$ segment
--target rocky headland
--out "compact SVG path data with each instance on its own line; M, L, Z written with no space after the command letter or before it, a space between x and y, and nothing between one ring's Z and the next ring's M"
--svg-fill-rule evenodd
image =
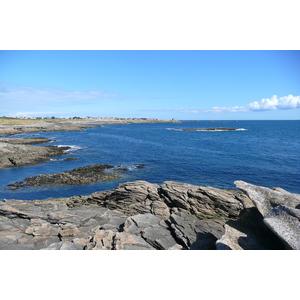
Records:
M160 185L142 181L122 183L113 190L97 192L87 196L77 196L47 200L24 201L20 200L3 200L0 204L0 249L90 250L223 250L228 249L243 250L300 249L299 237L300 233L300 195L290 193L280 188L270 189L239 181L234 182L239 190L226 190L168 181Z
M42 162L49 161L52 157L64 155L67 153L65 151L71 148L67 146L63 147L53 146L30 146L34 144L39 144L48 142L52 141L46 138L45 138L0 138L0 169L30 165L33 165Z

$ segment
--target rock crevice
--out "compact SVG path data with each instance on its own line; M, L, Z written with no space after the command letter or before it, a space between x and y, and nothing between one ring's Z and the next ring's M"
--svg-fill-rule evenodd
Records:
M78 196L48 200L35 200L31 201L17 200L5 200L0 203L0 249L97 250L181 250L268 249L299 249L300 215L298 207L300 202L300 196L280 189L271 190L263 187L258 187L238 180L235 185L242 191L232 191L168 181L160 185L154 184L144 181L136 181L121 184L115 189L103 192L97 192L87 196Z

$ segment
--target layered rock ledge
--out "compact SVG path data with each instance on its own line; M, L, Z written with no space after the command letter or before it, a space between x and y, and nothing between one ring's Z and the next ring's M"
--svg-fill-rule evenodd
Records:
M196 249L201 250L246 249L299 249L299 211L300 195L292 194L280 189L271 190L263 187L258 187L239 181L235 183L241 191L216 189L211 187L204 187L169 181L159 185L143 181L136 181L121 184L115 189L103 192L97 192L87 196L78 196L48 200L23 201L19 200L5 200L0 203L0 249L7 249L100 250L159 250ZM268 211L263 209L261 214L261 207L267 207Z
M98 181L115 179L119 178L123 176L122 172L129 170L121 166L116 165L118 166L98 164L96 165L90 165L82 167L75 168L71 170L61 172L52 174L42 174L32 177L28 177L21 181L7 185L13 190L28 186L56 185L72 185L93 183ZM145 166L143 164L135 166L138 168L142 168Z
M71 148L67 146L66 147L50 146L30 146L33 144L39 144L48 142L52 140L45 138L0 138L0 169L30 165L34 165L40 162L50 161L51 157L65 155L67 150Z

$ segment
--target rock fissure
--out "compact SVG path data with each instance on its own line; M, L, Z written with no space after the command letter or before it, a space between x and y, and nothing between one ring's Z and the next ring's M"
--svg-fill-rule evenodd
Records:
M0 203L0 249L51 249L88 250L92 249L121 250L138 249L155 250L196 249L200 250L225 249L283 249L284 245L286 249L300 249L299 239L300 231L300 196L280 189L272 190L239 181L235 182L237 187L244 192L224 190L208 187L201 187L175 182L165 182L161 186L143 181L123 183L113 190L94 193L88 196L76 196L61 199L24 201L20 200L6 200Z

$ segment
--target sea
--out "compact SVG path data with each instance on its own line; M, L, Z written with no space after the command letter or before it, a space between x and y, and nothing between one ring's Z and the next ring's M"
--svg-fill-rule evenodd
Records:
M43 145L71 146L65 156L53 157L50 161L31 166L17 167L0 170L0 199L20 199L24 200L47 199L80 195L88 195L94 192L114 189L121 183L130 181L143 180L153 183L161 184L165 181L174 181L203 186L209 186L225 189L235 189L234 180L242 180L252 184L270 188L279 187L293 193L300 193L300 120L291 121L236 121L185 121L178 123L131 124L115 125L101 125L81 131L69 131L23 133L12 137L47 137L55 141ZM125 176L118 179L82 185L67 185L32 187L26 187L11 191L7 185L20 181L27 177L43 174L51 174L93 164L108 164L125 167L129 170L121 173ZM215 131L182 131L182 129L212 128L213 127L237 128L236 131L219 130ZM72 161L64 161L65 158L78 158ZM139 169L140 164L145 166Z

